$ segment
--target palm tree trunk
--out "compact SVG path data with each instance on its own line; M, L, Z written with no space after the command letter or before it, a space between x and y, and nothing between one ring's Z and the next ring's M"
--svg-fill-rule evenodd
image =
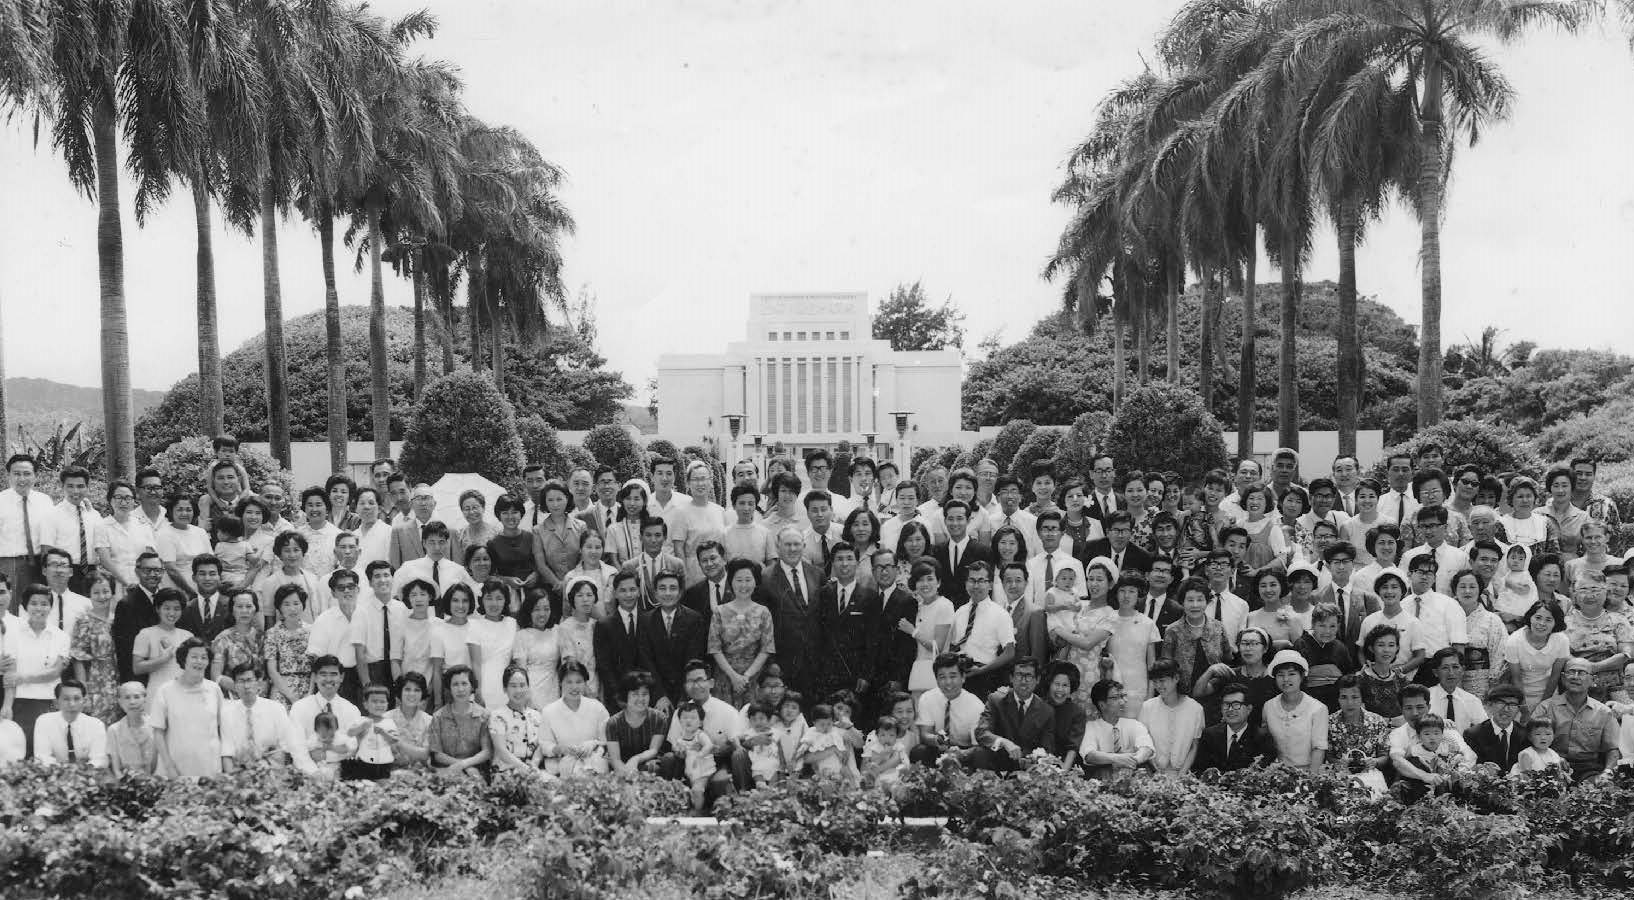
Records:
M1436 53L1430 49L1425 55L1423 68L1425 83L1420 109L1422 160L1417 186L1421 202L1421 325L1418 376L1419 412L1417 426L1421 429L1440 422L1442 414L1441 281L1440 258L1440 217L1443 198L1442 115L1443 76Z
M1215 285L1208 272L1202 272L1201 276L1202 306L1199 333L1198 383L1200 396L1204 410L1213 411L1214 388L1213 358L1216 335L1217 318L1220 302Z
M264 292L264 361L269 414L269 439L272 454L284 468L290 467L289 411L286 385L287 363L283 326L275 198L270 179L264 179L261 188L261 220Z
M1150 279L1144 279L1140 294L1142 303L1136 308L1133 321L1135 332L1137 352L1137 378L1139 386L1145 386L1149 383L1151 314L1152 299L1156 289Z
M192 184L197 240L196 269L196 306L200 387L200 424L210 436L225 433L224 406L212 234L209 209L209 196L202 179L197 177Z
M1282 247L1280 323L1278 428L1279 432L1279 445L1297 450L1299 445L1300 412L1295 339L1297 324L1298 292L1298 261L1299 249L1290 238Z
M1255 426L1256 386L1255 334L1257 329L1256 286L1257 252L1257 227L1251 225L1249 247L1245 260L1245 272L1243 286L1243 325L1238 394L1238 460L1251 458Z
M1172 383L1180 383L1180 345L1178 308L1180 300L1181 286L1184 270L1180 263L1170 266L1168 280L1166 348L1167 352L1167 380Z
M436 299L440 316L441 327L438 339L441 346L443 375L451 374L455 367L454 342L453 335L454 321L452 287L449 268L446 264L440 266L434 271L433 294Z
M318 217L322 269L325 287L326 360L328 372L327 429L330 454L330 472L343 473L347 471L349 427L344 355L341 332L341 315L337 289L333 246L334 236L333 210L325 203L320 205Z
M370 325L371 405L375 458L386 458L390 456L391 424L385 306L381 260L380 209L371 205L367 210L369 233L371 280Z
M413 396L417 402L423 394L426 384L427 374L426 320L425 309L426 303L425 280L422 268L423 256L421 251L416 250L411 255L410 260L414 300L414 369Z
M1354 196L1347 196L1342 201L1336 228L1338 239L1339 265L1337 340L1338 344L1337 377L1338 447L1339 455L1355 455L1361 369L1360 349L1356 323L1357 303L1356 263L1355 257L1359 214L1358 204Z
M495 387L504 395L504 348L505 338L503 318L499 313L499 305L497 296L489 306L489 316L491 339L490 343L492 375Z
M109 479L130 479L135 471L129 364L129 345L124 286L123 255L118 175L116 118L113 94L110 89L99 98L93 116L92 126L97 178L98 221L97 234L100 291L101 377Z
M486 286L480 253L474 250L466 252L467 288L467 315L470 340L470 351L471 367L474 372L480 372L484 366L481 351L481 324Z
M1113 320L1114 381L1113 386L1113 412L1121 409L1126 393L1126 377L1125 324L1121 312L1114 308Z

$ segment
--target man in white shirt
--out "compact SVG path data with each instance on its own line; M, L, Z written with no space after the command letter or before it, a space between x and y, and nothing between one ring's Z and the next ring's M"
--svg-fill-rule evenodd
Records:
M358 707L338 694L342 681L342 666L340 660L331 654L314 659L312 671L316 692L298 700L289 708L289 718L299 754L306 755L306 745L315 734L313 722L318 714L328 712L336 717L339 732L354 736L363 730L357 727L363 717Z
M370 589L368 596L361 596L352 618L352 642L359 656L357 662L360 675L368 673L364 681L393 685L401 674L404 656L404 644L410 610L392 594L393 574L389 564L383 561L375 561L368 565L365 572Z
M1450 593L1452 578L1459 572L1470 567L1470 560L1466 553L1448 541L1448 531L1449 511L1443 506L1438 505L1420 508L1416 513L1417 533L1426 542L1408 550L1401 555L1400 565L1411 572L1413 562L1421 556L1431 556L1437 564L1434 589L1443 594Z
M410 582L417 579L424 580L436 586L439 598L451 585L469 582L469 576L464 567L448 558L451 537L446 525L440 521L432 521L423 527L421 540L424 556L408 560L396 569L392 586L392 594L400 596L404 587Z
M579 517L590 511L594 503L593 494L594 481L590 469L576 466L569 474L567 484L571 501L568 516Z
M1235 469L1232 484L1233 489L1219 504L1219 511L1233 522L1244 520L1246 515L1239 500L1247 490L1262 483L1264 479L1262 466L1255 458L1240 460Z
M1459 604L1451 598L1432 590L1437 574L1435 557L1428 555L1421 555L1412 560L1409 570L1410 594L1402 600L1402 605L1420 624L1429 655L1448 646L1461 651L1467 643L1467 618ZM1432 683L1428 672L1419 683Z
M1210 591L1205 615L1220 621L1230 643L1235 647L1238 633L1243 627L1249 614L1248 603L1230 591L1232 577L1235 571L1235 560L1228 550L1218 549L1208 554L1202 567Z
M1378 500L1377 511L1380 522L1388 522L1406 530L1413 525L1420 504L1409 495L1413 472L1412 458L1409 454L1400 453L1389 456L1386 474L1390 489Z
M851 493L847 500L851 510L862 508L878 514L878 503L875 494L876 469L874 461L866 457L860 456L853 459L849 472ZM845 519L841 518L842 527Z
M1122 684L1116 680L1104 679L1091 686L1090 699L1100 715L1086 724L1084 737L1079 749L1081 760L1091 776L1108 781L1128 777L1137 768L1148 765L1155 755L1155 745L1147 728L1139 720L1124 717L1127 694Z
M805 543L804 559L826 573L829 565L833 545L843 539L841 526L835 522L831 504L834 498L825 490L812 489L803 494L802 502L807 514L808 525L802 532Z
M327 583L335 604L315 618L308 641L307 654L313 657L333 656L340 661L342 668L342 682L338 693L353 703L360 699L361 681L357 667L356 624L354 620L360 587L356 575L348 571L337 571L330 574Z
M743 716L727 702L713 696L714 670L711 664L701 658L686 662L683 674L684 689L687 700L699 703L703 712L701 730L709 735L717 762L717 772L709 790L714 797L724 792L727 785L738 781L733 759L742 730ZM658 766L661 775L678 780L684 778L684 756L672 752L660 760ZM680 717L671 715L667 740L672 744L681 737ZM748 786L753 787L746 754L741 761L742 775L749 777Z
M73 679L65 679L55 685L56 711L44 713L34 722L33 759L46 766L84 764L96 768L106 768L108 764L105 724L94 717L82 714L85 689L82 683Z
M526 494L523 513L522 529L530 530L546 517L542 497L542 491L549 478L543 466L538 464L528 464L523 471L523 482Z
M281 704L260 697L265 677L254 665L246 662L234 666L229 673L238 691L238 698L224 702L221 711L221 733L224 755L231 756L239 766L249 766L264 760L280 765L292 762L299 771L316 772L316 766L303 746L297 748L288 714Z
M604 465L597 468L593 474L596 496L595 503L579 517L595 531L605 537L611 531L618 520L619 507L616 499L619 485L615 470Z
M1026 543L1025 554L1029 559L1043 552L1043 547L1037 532L1037 518L1031 513L1021 508L1022 491L1019 479L1006 475L998 477L995 487L995 495L1000 507L997 516L990 519L995 532L1004 527L1013 527L1021 533Z
M929 524L920 512L917 484L905 478L892 487L893 508L896 513L882 521L880 530L881 542L880 546L893 550L897 547L902 529L910 522L920 522L929 530ZM925 549L927 556L932 550L928 545Z
M833 463L833 456L825 449L818 449L805 458L804 463L807 475L806 486L799 498L803 504L808 495L819 492L829 495L831 521L842 525L845 519L856 506L849 498L836 494L830 487Z
M1074 592L1081 599L1087 596L1083 563L1073 557L1062 545L1061 513L1051 510L1040 515L1037 522L1037 532L1041 545L1041 552L1027 561L1029 600L1038 610L1047 608L1045 593L1053 587L1056 575L1065 568L1075 572Z
M1388 736L1389 756L1398 773L1406 778L1425 782L1426 774L1407 759L1407 753L1416 738L1416 722L1431 711L1429 689L1423 685L1409 684L1401 690L1400 702L1404 723L1391 731ZM1470 749L1456 729L1448 728L1443 731L1442 741L1449 743L1463 758L1467 766L1472 767L1477 764L1477 755ZM1427 775L1431 779L1445 780L1446 776ZM1432 785L1441 782L1429 781Z
M648 502L648 515L653 516L660 516L677 521L684 521L684 517L673 515L679 512L683 506L691 502L690 496L675 490L676 476L676 464L672 459L658 458L652 463L651 472L653 491Z
M975 468L977 483L977 493L975 499L975 505L988 516L989 522L994 522L997 516L1002 515L1000 503L996 496L997 482L1000 476L999 468L993 460L985 458L976 463ZM996 524L991 527L996 529Z
M54 507L43 538L43 545L59 547L70 555L74 570L69 583L71 591L82 594L88 592L90 577L96 568L96 548L105 543L101 538L102 518L87 496L90 479L90 473L82 467L71 466L62 470L58 478L65 498Z
M967 657L975 666L964 675L968 691L984 701L992 692L1001 686L1015 657L1016 634L1014 624L1005 606L1000 602L988 602L995 580L992 568L987 562L977 561L969 565L962 576L969 601L957 609L950 637L950 649Z
M164 504L166 494L161 473L155 468L145 468L138 472L135 481L139 505L131 514L133 518L149 526L155 534L170 524Z
M49 625L60 629L71 641L75 625L81 616L88 612L91 605L89 599L73 592L68 587L74 570L68 552L55 547L47 547L41 558L44 570L46 583L52 593L52 608L48 617Z
M33 457L23 452L9 457L6 470L11 485L0 492L0 571L17 590L39 580L38 555L43 546L47 528L55 515L50 495L34 489L36 477L36 463Z
M910 761L922 764L935 764L944 754L959 762L976 745L976 732L986 707L984 701L964 689L964 676L959 655L955 653L941 653L932 663L938 690L925 692L918 700L916 724L920 733L920 743L910 751Z
M1428 665L1438 682L1430 688L1430 710L1448 720L1449 726L1461 734L1489 717L1481 700L1460 686L1464 675L1461 653L1449 647L1437 651Z

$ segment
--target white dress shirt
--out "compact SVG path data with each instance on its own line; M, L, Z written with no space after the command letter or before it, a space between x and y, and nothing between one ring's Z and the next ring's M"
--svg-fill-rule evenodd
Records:
M1232 648L1236 647L1238 633L1244 626L1250 611L1247 603L1229 590L1216 593L1211 588L1206 608L1206 616L1220 621Z
M1030 558L1043 553L1043 545L1037 534L1036 516L1025 509L1020 509L1006 517L1001 513L991 521L995 532L1007 525L1016 528L1024 537L1026 544L1026 556Z
M1421 545L1411 548L1401 555L1399 566L1402 570L1410 572L1412 561L1418 557L1433 553L1437 563L1435 590L1443 594L1450 594L1452 579L1459 572L1470 567L1470 560L1466 553L1445 540L1439 547L1433 549L1426 545Z
M1404 758L1416 739L1416 730L1412 724L1405 722L1392 730L1388 736L1389 755L1394 760ZM1442 741L1449 743L1463 758L1467 766L1474 767L1478 761L1476 753L1464 742L1460 733L1452 728L1443 728Z
M1037 609L1046 609L1045 593L1053 586L1053 575L1057 575L1064 569L1070 569L1076 573L1073 590L1075 595L1081 599L1087 597L1084 565L1063 548L1059 547L1053 554L1039 554L1028 559L1026 563L1028 578L1027 595Z
M68 744L68 734L71 728L73 734L74 756L72 762L88 764L95 768L105 768L108 764L106 745L106 727L99 719L85 714L76 715L70 723L61 712L54 711L41 714L34 725L34 759L47 766L70 763Z
M1489 718L1480 699L1461 687L1456 687L1452 695L1453 722L1448 728L1454 728L1460 733ZM1430 711L1447 719L1448 693L1437 683L1430 687Z
M950 636L950 648L955 645L977 665L987 665L997 658L1004 647L1015 644L1015 633L1013 620L1001 603L989 599L978 603L967 603L958 609ZM976 621L970 621L973 614Z
M59 594L52 592L52 608L48 613L47 620L49 625L60 630L71 642L75 625L80 618L90 610L92 604L88 598L69 591Z
M1404 604L1402 611L1395 616L1388 616L1383 609L1376 611L1364 617L1359 630L1360 640L1365 643L1367 635L1378 625L1389 625L1396 628L1401 634L1398 644L1397 664L1404 663L1416 649L1424 651L1427 657L1433 653L1429 648L1429 644L1424 635L1423 624L1415 618Z
M25 623L15 628L8 627L5 644L7 651L14 659L14 674L20 678L59 672L69 664L70 636L54 627L54 617L39 633ZM17 684L8 677L7 691L18 699L41 700L53 700L56 680Z
M435 562L427 556L403 562L394 575L392 585L392 595L401 596L404 587L411 581L418 579L424 580L436 586L438 598L452 585L469 582L469 575L465 568L452 560L445 558Z
M975 745L975 732L985 708L985 703L973 694L963 690L951 701L939 690L930 690L923 694L918 700L916 725L928 728L934 733L944 734L950 743L959 747L971 747Z
M87 499L77 508L72 506L65 500L54 505L44 536L44 543L69 553L76 565L96 562L95 550L102 543L101 532L103 519ZM85 554L81 553L83 531Z
M335 655L343 667L350 668L357 666L354 642L355 611L352 617L346 616L338 605L325 611L314 620L308 642L307 655L315 658L327 655Z
M29 555L30 543L23 530L24 510L24 501L17 491L9 487L0 491L0 557L15 557ZM27 500L29 533L32 537L32 552L36 554L42 549L47 530L54 517L53 502L48 494L38 490L30 490ZM23 586L12 585L14 592Z
M1402 606L1418 620L1430 655L1453 644L1467 644L1467 617L1458 603L1446 595L1431 591L1421 595L1408 594L1402 601Z
M302 756L310 763L310 758L295 739L288 713L280 703L266 699L258 699L249 707L239 700L223 702L221 727L223 754L236 756L247 747L253 747L255 758L263 758L269 751L278 750L285 752L299 769Z
M393 598L385 607L373 594L359 598L351 622L351 643L363 645L371 660L376 662L404 659L404 643L407 630L406 623L411 611L400 601ZM390 645L389 654L383 644L388 621L382 619L389 614Z
M1380 523L1395 524L1401 526L1404 530L1416 524L1415 517L1420 507L1420 503L1401 491L1388 490L1378 501L1377 508Z
M313 722L317 715L327 710L335 716L338 724L337 734L344 734L362 715L355 705L338 695L328 700L320 693L313 693L295 702L288 711L290 725L298 746L305 747L314 735Z

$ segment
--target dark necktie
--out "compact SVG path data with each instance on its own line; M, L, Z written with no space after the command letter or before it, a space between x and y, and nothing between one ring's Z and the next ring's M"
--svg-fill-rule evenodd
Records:
M1507 766L1509 763L1509 734L1508 730L1499 732L1500 754L1500 760L1502 765Z
M1397 492L1397 519L1396 523L1399 528L1402 525L1404 520L1406 498L1404 493Z
M332 715L332 703L329 701L325 701L323 705L323 713Z
M825 533L820 538L821 557L825 566L828 564L830 556L829 539Z
M1448 690L1446 702L1446 713L1445 717L1449 725L1456 720L1454 704L1454 697L1452 692Z
M1215 617L1217 621L1223 621L1223 605L1221 596L1219 592L1212 592L1212 599L1215 606Z
M79 539L79 563L83 565L89 563L88 548L88 541L84 518L84 507L79 505L76 509L78 519Z
M721 587L719 582L710 583L713 596L713 607L718 607L721 603Z
M65 730L67 754L67 761L72 763L77 761L76 747L73 732L73 726L71 722L65 722Z
M837 588L837 613L843 615L847 605L847 588L842 586Z
M65 620L65 604L63 595L57 593L54 597L54 601L56 605L58 616L59 631L66 631Z
M389 665L390 639L390 611L389 600L382 603L382 623L383 627L382 634L383 643L381 661Z
M632 611L625 614L625 623L629 637L633 640L636 635L636 614Z
M958 544L954 544L950 546L950 557L951 571L956 574L959 570L959 560L961 553L960 548Z
M795 598L798 606L804 608L806 604L806 600L802 589L801 580L797 569L791 568L788 571L789 577L792 584Z
M29 503L31 491L20 493L22 505L22 517L27 555L31 560L36 554L36 548L31 526Z
M1229 761L1233 749L1237 739L1237 735L1232 730L1228 728L1226 735L1225 759Z
M440 593L441 587L439 574L440 566L440 561L436 560L433 560L432 571L432 579L433 583L437 588Z
M667 612L663 615L665 631L667 637L673 637L672 629L673 629L673 612Z
M1054 569L1053 554L1046 556L1046 561L1045 580L1046 586L1053 586L1054 576Z
M610 529L614 520L614 514L612 509L605 509L605 520L604 529Z

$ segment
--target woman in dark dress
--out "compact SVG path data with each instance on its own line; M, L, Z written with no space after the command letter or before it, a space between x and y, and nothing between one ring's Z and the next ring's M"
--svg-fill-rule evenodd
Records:
M669 726L668 717L650 707L655 680L647 671L635 670L625 674L618 687L618 697L623 709L608 720L605 727L607 753L614 773L633 777L658 758L664 747Z
M511 589L513 598L522 598L539 594L542 569L545 563L539 543L532 532L520 527L524 509L524 502L508 494L496 500L494 510L501 523L501 531L487 541L486 546L492 565L492 576Z

